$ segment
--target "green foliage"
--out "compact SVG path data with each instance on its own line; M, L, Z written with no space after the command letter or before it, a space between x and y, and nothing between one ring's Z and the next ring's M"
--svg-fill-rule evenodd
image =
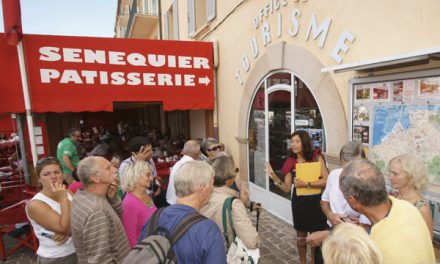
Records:
M432 160L428 165L428 172L430 175L434 175L435 181L439 183L440 181L440 156L435 156Z

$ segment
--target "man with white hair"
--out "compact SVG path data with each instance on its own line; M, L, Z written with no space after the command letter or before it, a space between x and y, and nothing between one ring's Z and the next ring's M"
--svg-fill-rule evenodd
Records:
M171 205L176 203L177 195L176 197L176 192L174 186L174 178L177 172L182 165L188 161L197 160L199 159L201 153L200 148L200 144L195 140L188 140L184 145L182 152L183 156L179 161L175 163L171 170L169 178L169 182L167 191L166 196L167 202Z
M214 171L210 165L200 161L188 161L180 167L175 176L174 182L177 198L176 204L167 207L160 213L157 225L159 227L166 228L170 234L173 234L176 228L187 215L198 212L209 200L213 191L214 175ZM177 259L177 263L185 263L200 264L198 263L222 264L226 264L226 257L224 244L221 232L215 223L209 219L204 219L193 224L172 247L173 252ZM142 241L148 234L144 233L139 237ZM149 222L145 225L148 226Z
M365 215L372 223L370 234L377 244L382 252L385 264L402 263L435 263L435 257L430 232L422 216L416 207L406 201L397 199L389 196L386 190L384 177L379 168L371 162L366 160L361 159L352 161L347 166L342 172L340 178L340 187L343 194L351 208L360 213Z
M77 173L84 187L76 193L72 202L71 217L71 225L73 242L76 249L79 263L121 263L122 261L129 252L129 244L120 219L122 212L122 208L121 201L116 194L118 187L117 169L105 158L92 156L84 159L78 164Z

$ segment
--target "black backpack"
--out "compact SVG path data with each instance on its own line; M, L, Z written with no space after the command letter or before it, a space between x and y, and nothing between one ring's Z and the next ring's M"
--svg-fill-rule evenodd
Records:
M137 244L134 247L126 257L123 262L123 264L154 264L168 264L177 263L177 260L173 251L172 247L186 232L192 225L207 218L197 212L189 214L183 218L176 228L173 234L170 235L169 231L164 227L161 226L157 227L159 217L164 208L161 208L152 215L149 223L144 226L140 236L141 241Z

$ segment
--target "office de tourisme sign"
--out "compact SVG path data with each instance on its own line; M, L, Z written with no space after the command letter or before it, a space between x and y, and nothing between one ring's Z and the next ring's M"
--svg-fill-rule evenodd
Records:
M115 101L162 101L165 110L207 109L213 109L214 105L213 76L213 58L212 43L205 42L124 39L54 36L24 35L24 47L33 112L100 111L111 111Z

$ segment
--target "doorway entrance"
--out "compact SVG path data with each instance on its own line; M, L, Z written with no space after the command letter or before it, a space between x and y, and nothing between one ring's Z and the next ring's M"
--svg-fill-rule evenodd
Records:
M287 221L292 222L292 216L290 206L291 194L282 192L265 173L265 163L269 162L278 175L282 176L281 169L285 160L290 156L290 134L296 130L305 130L310 134L315 148L323 149L325 145L323 124L321 114L315 99L308 87L300 78L291 72L283 70L270 73L260 81L254 94L252 103L248 117L248 154L249 188L251 192L251 199L262 203L265 208Z

